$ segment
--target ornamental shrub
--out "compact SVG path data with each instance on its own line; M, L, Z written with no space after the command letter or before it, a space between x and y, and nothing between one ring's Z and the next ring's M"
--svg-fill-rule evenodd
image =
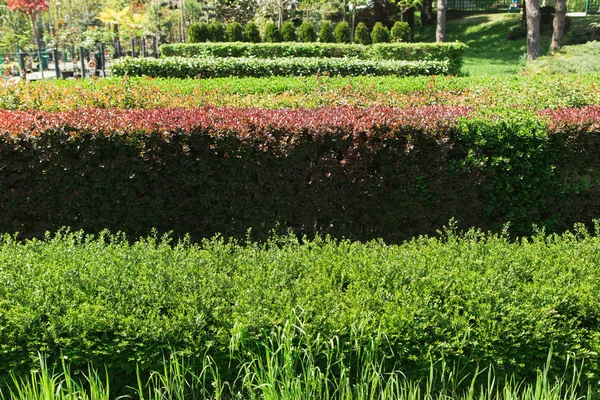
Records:
M208 25L209 36L211 42L224 42L226 38L226 35L225 28L224 24L218 21L214 21Z
M254 43L260 43L262 40L260 34L260 32L258 26L255 22L252 21L247 23L244 29L244 41Z
M237 22L232 22L226 26L226 38L228 42L240 42L244 40L244 30L241 24Z
M193 43L202 43L210 40L210 35L209 33L208 24L202 22L198 22L190 25L188 32L188 42Z
M335 42L335 41L332 22L328 21L324 21L321 25L319 33L319 38L320 42L325 43L330 43Z
M390 40L390 34L388 28L384 26L381 22L377 22L374 26L372 31L371 34L372 43L374 44L379 43L388 43Z
M281 30L282 40L284 42L296 42L297 38L296 29L294 25L291 21L286 21L288 22L283 23Z
M336 26L334 30L334 34L335 42L338 43L349 43L350 41L350 30L349 26L347 22L341 22L336 25Z
M266 25L264 41L270 43L281 42L282 40L281 33L276 23L269 23Z
M360 44L366 45L370 44L370 38L368 30L366 26L363 22L361 22L356 26L354 34L354 42Z
M396 21L393 26L390 32L391 40L393 42L401 42L406 41L410 33L410 28L407 22Z
M315 29L312 23L308 22L305 22L299 27L298 32L298 38L300 42L315 42L316 40L316 34Z

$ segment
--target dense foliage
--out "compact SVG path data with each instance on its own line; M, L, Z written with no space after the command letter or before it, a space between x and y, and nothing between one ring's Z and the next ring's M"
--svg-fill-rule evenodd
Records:
M218 233L242 238L251 227L254 237L263 238L273 229L291 229L300 234L312 234L317 230L359 239L382 238L392 243L424 233L432 234L453 216L465 227L499 230L510 221L512 234L531 234L532 223L552 231L562 231L575 222L589 222L598 216L596 204L600 189L597 178L600 161L600 107L542 112L541 116L526 111L467 118L472 112L462 107L437 107L415 108L335 108L287 110L231 109L83 110L60 113L0 112L0 125L4 133L0 146L1 192L0 230L37 236L65 225L94 232L104 228L124 231L133 236L144 235L153 228L182 235L189 232L195 240ZM551 115L552 124L543 122Z
M141 76L173 78L255 77L284 76L304 76L318 74L323 74L335 76L361 76L365 75L378 76L393 75L398 76L447 75L452 73L448 61L397 61L330 58L280 58L268 59L232 57L228 58L193 58L173 57L157 59L124 57L113 62L110 67L111 73L115 76Z
M200 80L188 79L123 78L45 81L11 86L0 86L0 109L59 111L80 108L142 108L175 107L192 108L205 105L236 106L270 108L309 108L330 106L353 105L362 107L377 106L413 107L430 105L471 106L480 109L496 107L518 111L524 108L535 108L581 107L588 105L600 105L600 94L597 77L576 75L544 76L447 77L443 76L427 77L326 77L321 75L302 77L240 78L235 79L221 78Z
M373 28L372 32L371 33L371 41L373 44L380 43L386 43L390 42L390 33L387 27L384 26L381 22L377 22Z
M431 362L442 358L470 385L474 373L494 364L492 376L500 381L514 374L514 382L533 378L552 347L554 362L548 366L548 381L565 372L566 359L585 361L582 383L599 381L599 310L597 295L600 290L600 239L578 227L574 234L547 237L542 235L518 242L472 231L461 237L448 230L440 239L417 239L397 247L375 242L365 244L319 239L301 242L291 237L275 238L263 245L250 243L240 246L215 239L196 245L149 238L129 244L120 236L101 235L93 239L80 233L58 235L41 240L21 243L7 235L0 237L0 372L25 372L38 365L38 351L42 350L54 361L63 355L73 368L87 370L88 363L106 367L111 375L120 377L112 385L134 385L136 364L144 377L148 369L161 370L160 362L174 350L202 359L209 355L219 369L221 379L207 382L234 382L240 365L251 362L266 368L291 368L291 376L299 375L308 364L297 364L305 351L314 356L313 365L324 367L328 348L337 349L331 357L350 366L347 378L353 383L365 376L362 357L374 355L383 380L395 368L412 380L429 376ZM488 371L483 372L477 385L487 386ZM337 373L337 362L331 371L321 368L322 373ZM277 354L287 351L285 361Z

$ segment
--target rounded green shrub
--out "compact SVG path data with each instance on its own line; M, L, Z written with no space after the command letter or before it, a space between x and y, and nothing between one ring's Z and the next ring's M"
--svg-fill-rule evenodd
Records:
M363 22L361 22L356 26L354 34L354 42L360 44L366 45L370 44L370 38L368 30L366 26Z
M233 22L229 24L228 24L226 28L226 37L227 41L232 42L239 42L243 41L244 37L244 31L241 24L237 22Z
M273 43L277 42L281 42L282 40L281 34L277 25L277 24L274 23L270 23L266 25L264 39L265 42Z
M406 41L410 32L410 28L407 22L396 21L393 26L390 32L391 40L394 42L399 42Z
M224 42L226 36L225 27L223 23L217 21L210 23L208 26L209 37L211 42Z
M188 30L188 42L193 43L198 43L205 42L210 39L208 24L202 22L198 22L200 23L195 23L191 24Z
M299 28L298 33L298 38L300 42L315 42L316 40L316 34L315 29L312 23L308 22L304 22Z
M244 29L244 42L258 43L262 42L259 29L257 24L256 23L251 21L252 22L247 23Z
M332 22L328 21L324 21L321 25L319 33L319 38L320 42L325 43L331 43L335 41Z
M296 42L297 40L296 29L293 23L289 21L284 23L283 24L281 30L281 34L283 42Z
M334 34L335 42L338 43L349 43L350 41L350 30L349 26L347 22L341 22L336 25L336 26L334 30Z
M390 40L390 33L387 27L384 26L381 22L377 22L373 28L371 35L372 43L388 43Z

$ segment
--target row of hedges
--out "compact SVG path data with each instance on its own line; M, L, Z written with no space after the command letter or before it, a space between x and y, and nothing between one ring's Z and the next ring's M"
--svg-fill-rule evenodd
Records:
M278 343L269 343L269 332L280 331L284 323L298 328L283 331L297 351L290 355L299 357L308 336L340 346L339 360L360 360L360 354L380 345L384 371L402 371L410 379L426 378L431 362L444 358L456 374L451 382L468 386L479 371L480 383L487 388L488 371L481 371L493 363L492 378L499 381L514 376L514 382L534 378L552 348L554 361L549 367L548 382L563 374L567 360L585 361L580 379L596 388L600 371L600 268L600 239L579 228L577 233L512 243L504 237L485 236L473 231L463 237L449 233L441 239L419 239L397 247L378 243L336 243L321 239L303 244L291 237L270 240L269 244L238 246L215 239L196 246L185 242L177 245L151 238L130 245L120 236L103 235L94 239L81 234L69 234L22 244L7 235L0 237L0 379L10 372L25 375L38 366L38 350L50 356L51 360L67 357L74 372L92 365L116 378L110 388L136 387L136 365L143 377L148 370L161 371L160 361L174 350L199 358L212 356L223 381L230 382L233 393L240 364L260 362L242 348L264 353L264 346L277 349ZM362 365L353 365L347 380L360 379ZM309 355L317 354L320 349L308 348Z
M469 109L457 107L429 107L408 109L339 107L307 110L216 109L92 110L60 113L0 111L0 232L20 232L27 238L66 226L93 232L103 229L121 230L134 237L147 234L152 228L198 239L220 233L228 237L244 237L250 228L252 237L263 238L273 229L290 229L299 234L313 234L317 231L363 240L380 237L393 243L422 234L433 234L453 216L465 227L499 230L509 221L511 234L531 234L532 223L554 232L599 216L597 202L600 191L600 106L547 112L543 116L515 110L489 117L469 116Z
M340 76L361 76L365 75L378 76L384 75L407 76L432 75L445 75L453 73L447 61L391 61L325 58L282 58L268 59L246 58L193 58L173 57L156 59L152 58L139 58L125 57L112 62L110 69L113 76L139 76L185 78L245 77L292 76L303 76L321 74Z
M137 77L78 80L49 80L33 82L29 84L0 86L0 109L60 111L79 108L125 108L148 109L165 107L194 108L206 105L271 108L310 108L349 105L364 107L377 106L414 107L436 104L449 106L466 105L479 109L493 107L520 109L525 108L549 108L582 107L588 105L600 105L600 91L594 89L598 78L588 75L534 76L494 76L472 77L434 76L408 77L328 77L320 75L305 77L277 77L261 78L172 79Z
M347 44L317 43L211 43L165 44L160 47L162 56L201 57L252 57L265 58L298 57L353 58L385 60L404 60L408 61L429 60L436 60L440 61L449 60L453 70L459 71L462 64L462 59L467 46L462 43L381 43L367 46Z

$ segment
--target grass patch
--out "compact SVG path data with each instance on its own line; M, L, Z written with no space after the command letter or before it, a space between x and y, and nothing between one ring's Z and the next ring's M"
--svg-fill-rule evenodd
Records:
M600 42L593 41L586 44L565 47L559 51L547 56L539 58L527 65L524 73L531 74L558 74L565 73L588 74L600 74Z
M463 42L469 46L465 53L462 71L466 74L473 76L497 74L515 74L519 72L525 67L526 59L526 39L507 40L506 36L512 29L520 27L522 15L518 14L501 13L495 14L472 15L462 18L449 20L447 26L447 40ZM600 22L600 16L590 16L571 19L571 27L565 37L565 45L584 43L591 39L591 22ZM415 32L415 41L435 41L435 26L428 26L423 30ZM542 35L542 55L548 55L551 37L551 29L545 29Z

